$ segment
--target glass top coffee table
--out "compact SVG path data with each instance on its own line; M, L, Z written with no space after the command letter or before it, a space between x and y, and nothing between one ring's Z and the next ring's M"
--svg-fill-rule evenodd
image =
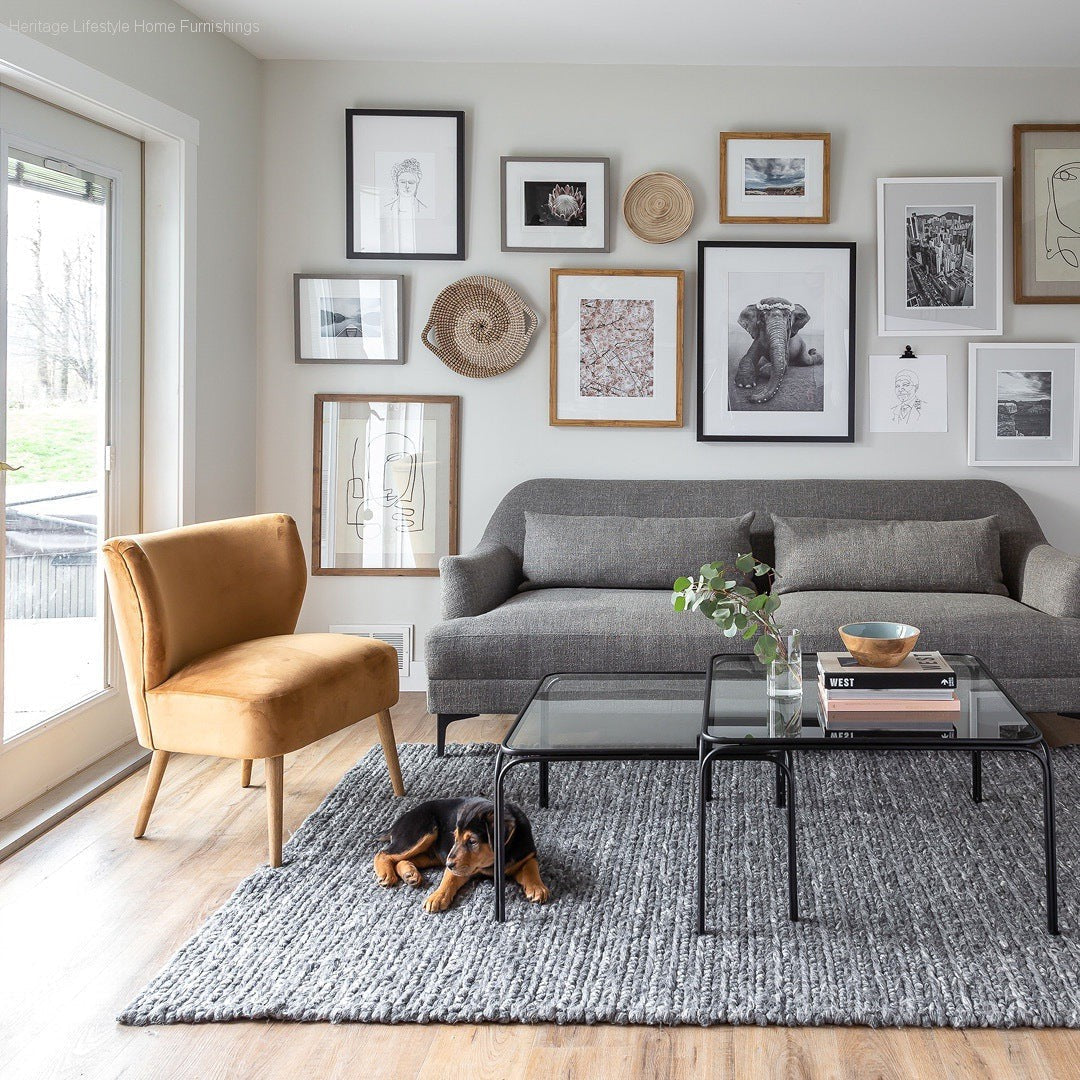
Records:
M1036 757L1042 769L1047 911L1049 933L1058 933L1053 771L1049 749L1042 735L981 662L971 655L945 655L957 676L957 694L962 704L954 725L955 735L947 738L932 733L904 732L850 736L826 732L819 722L816 655L804 654L802 699L772 702L766 697L761 667L753 656L719 655L712 658L708 674L700 740L698 802L698 931L705 932L705 814L711 783L711 767L713 760L773 757L778 762L778 792L783 782L788 810L789 912L793 920L798 917L795 835L795 793L794 754L801 751L870 750L923 750L972 754L972 799L978 803L982 798L982 753L987 752L1017 752Z

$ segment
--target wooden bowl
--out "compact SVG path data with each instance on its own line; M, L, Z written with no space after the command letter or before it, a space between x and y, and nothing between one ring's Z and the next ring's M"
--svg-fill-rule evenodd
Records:
M847 649L860 665L889 668L899 665L915 646L920 635L920 629L907 624L892 622L865 622L848 624L839 628L839 633Z

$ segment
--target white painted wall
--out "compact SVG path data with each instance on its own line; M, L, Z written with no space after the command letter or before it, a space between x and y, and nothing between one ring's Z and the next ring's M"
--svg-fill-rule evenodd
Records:
M875 177L912 175L998 175L1006 177L1006 217L1010 222L1011 124L1024 121L1076 120L1080 70L908 69L755 69L270 62L265 64L258 339L258 507L292 513L310 537L312 395L317 392L452 393L462 396L461 546L465 551L476 542L493 507L513 483L539 475L611 477L926 477L989 476L1015 485L1032 505L1053 543L1080 552L1080 469L968 469L965 450L967 341L957 338L914 342L917 352L949 354L950 432L942 435L905 436L868 434L867 354L900 350L903 341L876 338ZM695 441L696 241L703 238L855 240L859 243L857 441L854 445L700 444ZM492 273L512 282L546 316L549 266L683 267L687 272L685 428L680 430L565 429L548 426L548 340L545 321L518 368L492 380L474 381L453 374L418 341L432 300L440 288L465 274ZM348 107L463 108L467 113L467 262L349 261L345 259L343 110ZM668 246L647 245L616 218L613 251L608 257L499 253L499 155L533 153L610 155L617 198L632 178L648 169L669 169L688 180L698 207L689 235ZM719 226L717 186L718 132L723 129L832 131L832 224L828 226ZM406 273L408 361L403 368L299 366L292 363L292 273L346 270ZM427 578L312 578L301 624L310 631L350 622L414 622L420 636L438 616L438 581ZM1079 340L1080 306L1015 306L1005 300L1005 340ZM1011 229L1005 229L1006 295L1011 295Z
M255 500L255 326L260 94L260 62L225 36L211 33L57 32L39 28L25 31L38 40L199 120L196 259L197 273L194 517L203 520L253 512ZM94 20L178 22L191 14L170 0L102 0L89 9L84 0L4 0L3 22L44 21L48 27Z

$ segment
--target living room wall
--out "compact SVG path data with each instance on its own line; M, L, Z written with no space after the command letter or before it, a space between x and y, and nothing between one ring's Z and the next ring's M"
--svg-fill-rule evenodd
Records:
M967 463L967 338L913 340L916 353L945 353L949 359L949 430L947 434L890 435L867 432L867 355L902 351L903 340L876 338L876 178L887 176L1004 176L1006 221L1011 221L1011 124L1075 119L1080 69L814 69L265 62L259 274L257 448L258 508L292 513L310 544L312 396L318 392L458 394L462 397L461 551L476 543L493 508L512 484L539 475L610 477L991 477L1013 484L1030 502L1053 543L1080 552L1080 470L1072 468L968 468ZM858 242L857 416L855 444L703 444L695 441L696 261L698 239L849 240ZM686 270L684 429L555 428L548 425L548 270L550 266L680 268ZM466 112L467 261L353 261L345 259L344 108L463 108ZM615 213L612 252L606 256L499 252L499 157L512 154L595 155L612 158L614 198L641 172L665 168L687 180L697 205L693 227L680 241L658 247L639 240ZM718 224L717 133L738 130L829 130L832 134L832 223L825 226L722 226ZM406 274L407 363L402 367L296 365L293 361L293 272L381 272ZM512 283L544 319L521 364L505 375L478 381L455 375L418 339L434 297L447 283L475 273L491 273ZM323 577L310 580L301 628L322 631L331 623L414 622L419 638L439 614L438 580L429 578ZM997 341L1075 341L1080 339L1080 308L1063 305L1015 307L1011 302L1011 229L1005 227L1005 335Z
M190 13L169 0L100 0L89 10L84 0L6 0L2 11L5 25L40 22L42 27L23 31L45 44L194 117L200 124L196 218L197 302L196 332L194 517L199 521L253 512L255 476L255 358L256 196L260 103L259 60L222 34L156 31L113 33L103 29L76 31L88 18L97 21L163 23L193 19Z

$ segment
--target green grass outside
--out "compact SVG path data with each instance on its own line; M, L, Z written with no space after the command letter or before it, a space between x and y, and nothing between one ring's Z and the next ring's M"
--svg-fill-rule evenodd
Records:
M95 481L98 471L97 410L95 404L40 406L9 409L7 413L7 461L14 466L24 466L21 470L7 473L8 484L40 483L51 481Z

